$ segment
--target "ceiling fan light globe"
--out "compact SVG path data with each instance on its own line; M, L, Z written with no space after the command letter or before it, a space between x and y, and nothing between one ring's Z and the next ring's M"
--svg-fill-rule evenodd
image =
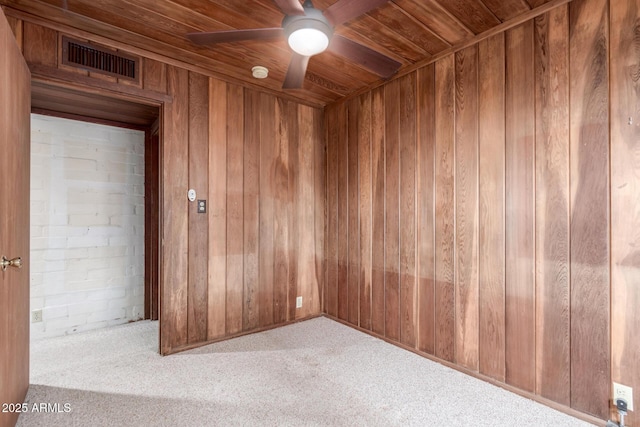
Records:
M304 56L312 56L320 53L326 50L329 44L329 37L325 33L318 29L312 28L303 28L293 31L288 38L288 43L292 50L297 53Z

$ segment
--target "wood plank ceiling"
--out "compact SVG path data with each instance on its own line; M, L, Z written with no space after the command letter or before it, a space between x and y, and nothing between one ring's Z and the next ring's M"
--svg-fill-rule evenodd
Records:
M283 14L272 0L0 0L0 4L52 21L119 41L135 47L174 58L207 69L214 75L237 82L245 82L279 92L292 54L284 39L269 41L247 41L219 44L212 47L198 46L189 41L185 35L191 32L273 27L281 27ZM399 73L494 27L528 12L550 0L393 0L334 29L336 33L373 49L401 63ZM325 105L352 93L379 84L380 78L364 68L357 62L327 51L311 58L303 89L286 90L288 95L314 105ZM255 64L269 68L269 77L262 80L253 79L251 69ZM314 0L314 7L324 11L337 0Z

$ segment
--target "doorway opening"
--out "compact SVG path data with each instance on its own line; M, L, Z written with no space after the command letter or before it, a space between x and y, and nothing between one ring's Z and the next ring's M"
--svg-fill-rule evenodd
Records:
M31 339L36 339L63 335L145 319L158 320L160 144L160 105L150 105L67 87L38 82L32 82L31 225Z

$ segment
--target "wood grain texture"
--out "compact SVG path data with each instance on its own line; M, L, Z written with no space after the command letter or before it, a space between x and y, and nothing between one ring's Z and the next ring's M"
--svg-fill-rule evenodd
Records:
M188 212L189 227L188 232L189 243L188 302L188 343L207 341L208 289L208 214L198 214L198 200L189 203ZM189 103L188 136L189 170L189 188L194 188L199 195L198 199L204 199L209 191L208 175L209 143L208 131L209 101L208 78L189 71L189 85L188 89Z
M145 266L144 279L145 286L144 291L144 319L158 320L159 284L159 250L160 246L159 235L160 192L159 180L160 166L160 141L158 132L146 131L145 136L145 149L144 153L145 163L144 175L145 179L145 200L144 207L145 211L144 240L145 247L144 252L144 262Z
M208 314L207 339L211 340L225 335L226 329L226 289L227 267L227 127L228 115L227 84L218 79L209 78L209 183L208 220L209 258L208 271L209 275L208 284Z
M40 102L47 102L60 92L65 96L49 106L58 108L69 99L81 113L83 106L91 107L91 111L108 110L123 122L137 120L140 126L159 125L161 136L175 142L163 151L163 167L170 163L171 168L163 171L164 188L162 193L165 225L173 230L169 236L165 230L162 254L164 260L177 260L175 264L163 264L163 290L175 288L174 301L166 298L166 321L172 325L163 336L163 354L259 327L318 314L324 275L324 213L324 204L326 184L319 181L326 171L326 157L323 153L323 114L321 110L268 94L247 89L174 66L170 58L147 52L142 62L142 85L136 87L58 68L53 64L31 63L40 88ZM191 214L183 193L190 187L196 187L201 198L209 200L209 214ZM299 291L304 298L303 309L295 311L295 299ZM59 39L61 26L53 26L51 39ZM96 37L96 42L121 50L104 38ZM157 121L158 106L164 103L162 121ZM166 276L174 265L178 268L177 275ZM83 33L79 30L72 30L75 37ZM260 213L260 200L266 209ZM181 334L184 321L186 334ZM37 23L43 20L31 16ZM260 243L261 233L266 242Z
M290 54L284 38L258 44L250 41L217 44L215 49L191 43L184 35L191 32L248 28L268 28L281 26L283 14L271 0L258 0L250 2L211 1L206 4L193 0L77 0L70 2L47 0L4 0L5 4L21 13L28 13L61 25L68 25L76 31L88 32L128 45L133 48L165 55L173 60L198 68L193 70L249 87L260 86L271 93L319 106L334 102L346 95L384 82L354 58L330 54L319 55L311 62L303 90L285 92L281 88ZM420 2L399 0L385 4L336 27L336 32L401 62L404 69L433 55L440 54L454 44L459 44L470 37L495 27L505 20L518 18L530 10L525 0L457 0L453 1L429 0ZM261 63L270 69L270 78L256 82L247 71L257 63ZM315 7L324 11L336 1L316 0Z
M507 383L527 391L535 391L535 276L534 271L535 251L535 207L535 155L535 132L533 56L533 21L527 22L506 32L506 149L505 153L506 165L505 185L506 197L506 335L506 351L505 355Z
M348 320L348 254L348 159L348 112L345 104L339 104L337 108L337 114L335 126L338 126L338 138L336 142L337 154L338 216L338 276L337 280L338 284L338 297L337 301L338 307L338 317L343 320Z
M275 195L275 169L278 144L275 127L275 97L265 94L259 94L260 114L260 131L259 136L260 140L259 211L259 289L258 293L259 307L259 323L261 327L272 325L274 321L274 275L275 247L274 243Z
M479 117L479 371L483 374L504 382L505 378L505 39L504 34L499 34L479 43L478 47L479 65L478 77L479 81L478 105Z
M227 127L227 262L226 317L226 334L233 334L243 330L244 284L244 239L243 235L244 221L244 178L243 169L244 161L243 157L244 149L244 95L243 90L240 86L228 85L227 94L227 113L229 122L233 122L234 126Z
M640 422L638 389L640 385L640 367L638 363L640 348L638 333L640 326L640 313L638 309L640 298L640 233L640 137L639 118L640 94L640 63L638 54L640 43L640 2L611 0L609 11L610 15L611 137L611 264L612 308L611 356L612 380L634 388L634 409L625 420L625 424L636 425ZM591 5L584 4L586 21L586 12Z
M569 283L570 277L569 254L569 91L568 42L568 11L566 7L560 7L535 19L534 37L535 41L536 150L536 345L536 393L568 406L570 402L570 313L569 304L570 294Z
M435 84L435 67L433 64L417 71L417 97L416 101L417 113L416 181L417 191L416 195L417 221L417 269L418 273L417 286L417 349L430 354L434 354L435 346L435 215Z
M414 348L416 344L417 312L416 253L416 140L417 136L416 113L416 94L417 86L415 72L399 79L400 90L399 147L399 156L400 182L399 186L400 230L399 254L400 258L400 293L399 297L400 325L400 341L404 344Z
M504 22L530 10L530 7L525 0L506 2L499 0L483 0L483 2L497 18Z
M260 181L260 104L259 93L251 90L245 90L244 95L245 118L244 123L243 186L244 220L243 232L244 240L244 266L243 331L259 327L259 256L260 250L259 203Z
M162 237L164 243L162 249L162 260L171 262L161 262L161 287L160 291L161 305L161 324L160 349L163 354L174 348L186 345L188 341L188 206L184 191L188 188L188 149L188 116L189 112L188 91L189 80L188 71L174 67L167 67L168 92L173 96L173 103L164 105L164 123L170 124L165 129L162 155L163 193L162 198L163 202ZM172 242L168 246L165 242Z
M142 63L142 81L144 89L155 91L162 93L166 93L166 64L162 62L151 59L145 58Z
M291 255L289 258L289 280L287 300L288 314L288 320L296 319L297 314L296 303L296 299L298 295L300 275L299 262L299 253L301 249L301 233L305 231L301 228L300 215L302 207L298 198L301 193L301 184L302 172L298 163L300 147L300 132L298 120L299 109L300 105L289 103L288 114L286 118L288 131L288 146L290 163L289 172L289 240L288 244Z
M608 416L608 406L610 379L610 259L610 212L609 123L608 14L607 1L584 1L580 0L571 4L569 10L570 21L571 133L571 280L571 406L584 412L604 418ZM612 170L618 168L612 163ZM632 215L628 210L624 215Z
M385 259L384 263L385 291L385 336L390 339L400 341L400 271L399 267L400 257L400 208L399 204L400 186L400 113L401 106L400 93L400 82L396 80L385 86L385 148L384 152L385 166L385 206L384 247Z
M57 45L58 39L56 31L39 25L33 24L26 21L23 25L24 40L23 53L24 57L28 64L36 64L54 67L58 66L58 60L57 55L58 49Z
M327 186L326 182L327 164L325 123L324 120L324 112L319 109L313 109L312 113L313 117L313 125L311 137L313 150L314 174L314 237L315 249L313 253L315 270L317 300L312 301L311 310L314 314L321 313L323 310L327 277L326 264L326 235L327 213Z
M396 0L394 2L413 15L422 23L427 27L433 29L442 39L450 44L455 44L473 35L472 31L461 22L436 0L426 0L418 2L411 0Z
M359 214L359 172L358 129L359 125L358 120L359 106L357 98L353 98L347 105L348 116L347 120L348 124L348 132L347 136L348 150L348 169L347 173L348 209L348 309L348 320L351 324L359 326L360 322L359 317L360 312L359 308L360 296L360 251L359 244L360 237Z
M359 258L360 262L359 283L359 326L371 331L372 287L372 220L373 216L372 207L372 161L371 157L372 107L371 93L367 93L358 98L358 112L357 116L358 126L358 148L359 172L358 176L359 194L359 210L360 214L359 231Z
M450 55L435 63L435 136L436 140L435 155L435 221L435 301L436 307L435 356L452 362L455 358L455 262L454 258L455 242L455 225L454 216L455 202L454 183L455 153L455 66L454 55Z
M479 326L478 227L479 223L478 212L478 49L475 45L455 53L456 134L455 149L455 194L456 254L455 285L456 335L455 339L457 363L477 372L479 364Z
M279 323L286 321L288 316L289 257L293 255L289 248L289 221L290 199L289 172L288 127L286 118L289 114L289 102L277 98L275 107L276 133L273 173L274 187L274 291L273 301L274 322Z
M327 255L327 271L326 302L325 309L328 314L337 318L338 310L338 182L337 178L338 156L338 146L339 130L336 124L338 117L338 108L334 106L328 108L325 114L326 119L327 145Z
M77 88L64 87L53 82L46 82L34 81L32 85L32 110L36 109L55 113L60 117L94 122L96 123L142 130L146 130L155 123L159 116L159 110L157 105L153 106L137 103L122 99L115 99L111 96L94 93L87 93Z
M430 339L435 356L492 378L566 408L590 394L582 384L595 381L610 359L606 340L596 350L592 341L601 339L597 328L607 328L608 297L597 284L592 298L586 282L591 279L600 284L597 275L577 283L583 295L576 301L574 269L592 270L596 267L606 270L606 245L603 251L605 261L578 266L573 257L600 248L592 242L610 227L598 212L608 202L608 178L607 133L606 109L608 102L603 86L607 84L606 53L592 54L607 46L606 15L600 14L603 4L575 2L568 7L565 3L504 33L495 34L466 49L348 101L348 141L359 132L363 97L371 96L371 190L372 330L401 345L428 353ZM392 264L398 253L400 272L404 274L407 237L404 225L414 222L418 282L413 306L401 279L399 289L400 335L394 337L396 313L393 300L387 299L393 292ZM411 164L403 148L415 138L415 206L407 210L406 164ZM415 342L405 342L406 314L416 309ZM608 387L602 381L589 401L606 406ZM575 212L579 206L596 206L595 224ZM358 167L361 173L369 158L358 140ZM411 136L411 122L402 122L407 111L415 112L415 136ZM360 205L360 245L367 239L361 235L367 205ZM575 315L587 305L591 318L577 322ZM433 287L422 292L424 278L432 277ZM624 208L633 212L630 192ZM576 234L590 234L590 239L576 240ZM398 237L391 232L397 219L399 223ZM404 95L415 91L414 105ZM586 375L585 365L599 370ZM578 410L604 418L593 410ZM625 163L634 158L627 150ZM391 153L400 152L397 164ZM590 146L598 148L585 157ZM588 335L588 328L595 328L596 334ZM582 167L597 171L593 176ZM382 234L375 224L384 224ZM364 187L359 180L361 198ZM605 300L604 307L594 301Z
M458 19L475 34L483 32L500 23L499 19L488 9L482 1L478 0L464 1L466 0L449 0L447 1L440 1L440 4L448 10L453 15Z
M298 204L299 246L297 253L298 259L298 273L299 277L297 296L302 296L302 306L296 312L296 319L306 318L319 312L319 279L317 275L315 249L316 237L314 232L315 228L315 218L316 210L322 210L322 206L315 206L315 177L314 162L315 146L320 143L316 135L316 115L313 108L306 106L298 106L298 119L299 137L298 154L296 163L299 167L299 185L296 199Z
M372 90L372 112L371 149L372 193L372 294L371 322L373 332L384 336L385 331L385 226L385 122L379 119L384 116L385 100L384 87Z
M0 202L0 250L7 258L22 257L22 269L11 267L0 273L0 404L24 403L29 387L29 336L30 274L32 270L29 251L30 209L29 193L30 189L30 78L29 71L3 12L0 10L0 135L3 155L0 159L0 176L3 181L12 183L3 192ZM18 419L19 411L0 411L0 426L14 426Z
M16 43L21 53L23 51L24 41L24 21L18 18L4 15L12 32Z

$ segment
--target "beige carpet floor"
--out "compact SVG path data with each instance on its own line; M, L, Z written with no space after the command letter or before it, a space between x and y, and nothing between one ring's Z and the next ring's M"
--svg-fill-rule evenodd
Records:
M34 342L31 347L31 384L27 398L29 411L20 416L18 426L559 426L584 426L588 424L549 408L453 370L326 318L319 318L214 344L194 350L166 357L158 355L158 322L139 322L112 328ZM50 412L34 412L34 404Z

